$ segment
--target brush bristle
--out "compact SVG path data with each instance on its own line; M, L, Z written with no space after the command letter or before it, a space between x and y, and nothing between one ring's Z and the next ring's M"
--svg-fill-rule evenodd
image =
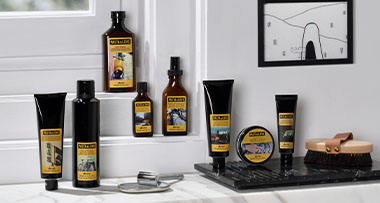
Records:
M331 166L355 167L372 166L372 160L370 154L371 153L355 154L328 154L324 152L320 152L308 150L308 151L304 159L304 162L308 164L315 164Z

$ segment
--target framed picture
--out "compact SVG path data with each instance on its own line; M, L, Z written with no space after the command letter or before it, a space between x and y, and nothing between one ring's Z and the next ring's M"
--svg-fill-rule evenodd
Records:
M278 66L309 65L336 64L348 64L353 63L353 0L258 0L258 49L259 67Z

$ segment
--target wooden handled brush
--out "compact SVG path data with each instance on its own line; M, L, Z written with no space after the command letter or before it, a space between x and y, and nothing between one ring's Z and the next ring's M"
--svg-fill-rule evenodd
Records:
M349 167L370 166L372 165L372 160L370 154L373 150L373 146L371 142L353 140L353 136L352 133L341 133L336 135L333 139L310 139L306 141L305 146L308 150L306 155L304 161L309 164L316 164L334 166L345 166Z

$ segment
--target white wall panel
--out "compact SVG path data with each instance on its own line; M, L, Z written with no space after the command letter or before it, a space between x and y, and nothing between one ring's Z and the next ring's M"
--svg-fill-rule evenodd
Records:
M0 23L2 31L0 41L1 46L0 53L0 58L9 57L37 56L56 55L66 55L94 53L99 54L102 50L102 45L99 37L110 27L110 10L120 10L120 0L114 0L102 1L97 0L94 15L71 17L39 17L17 18L0 18Z
M40 181L37 136L37 123L33 93L43 93L61 91L69 92L66 101L64 163L64 179L71 179L71 145L72 119L71 102L75 97L77 79L95 79L97 95L101 103L101 177L111 177L135 175L139 169L154 170L162 173L175 172L192 172L194 162L205 162L206 146L205 135L199 126L204 122L200 114L203 110L200 81L204 72L202 71L201 34L202 18L199 9L203 9L199 1L186 0L182 1L172 0L129 0L113 1L102 1L96 6L97 14L104 17L100 19L97 15L79 19L74 17L63 20L59 18L55 21L47 19L26 19L30 26L43 22L59 22L63 27L51 27L51 33L64 31L61 37L65 37L59 47L49 47L37 37L30 43L30 47L17 54L8 42L4 42L4 47L10 47L7 52L0 52L0 163L7 163L0 166L0 184ZM126 26L137 35L137 80L149 80L149 94L154 101L155 115L155 136L151 138L134 138L132 134L131 103L137 93L103 93L103 71L101 41L101 36L111 24L110 10L119 10L120 6L127 14ZM190 131L188 136L168 137L161 136L161 93L168 83L167 72L171 55L179 55L182 59L182 67L184 71L183 83L190 96ZM63 28L70 23L84 30L76 37L81 37L83 41L74 37L74 31ZM19 165L11 169L7 166L15 164L17 159L24 159L23 166ZM4 22L0 18L0 23L11 24L12 20ZM27 41L22 41L15 44L19 46ZM38 42L43 43L37 47ZM31 35L37 32L31 31Z
M338 132L353 131L355 139L372 141L374 145L373 159L380 160L380 148L376 147L380 140L379 133L377 127L379 122L380 84L378 77L380 73L379 64L378 49L380 30L369 23L362 23L372 21L380 16L376 9L380 7L380 1L372 0L364 2L354 1L354 48L355 52L354 59L355 63L351 65L340 65L288 67L258 68L258 47L257 1L245 0L232 1L228 0L208 0L207 19L207 77L212 78L235 78L233 103L232 140L235 140L236 136L241 129L253 125L261 125L269 129L275 137L277 143L276 108L274 98L275 93L298 93L299 97L297 112L297 130L295 152L297 156L305 155L304 142L307 138L332 137ZM238 159L233 148L230 159Z
M189 96L189 106L190 110L189 115L189 126L191 132L199 133L199 115L197 110L199 109L200 82L197 78L197 74L202 70L196 66L196 51L195 47L196 43L196 13L195 11L196 1L192 0L183 0L179 1L171 0L161 0L156 1L155 38L156 41L154 46L155 52L154 58L155 62L154 77L155 84L154 91L156 98L161 98L162 93L168 82L167 70L170 68L170 56L181 56L181 69L183 69L182 84L187 91ZM161 106L162 102L161 99L156 99L156 105ZM161 120L159 113L155 115L155 120ZM161 131L161 122L158 122L159 125L157 129Z

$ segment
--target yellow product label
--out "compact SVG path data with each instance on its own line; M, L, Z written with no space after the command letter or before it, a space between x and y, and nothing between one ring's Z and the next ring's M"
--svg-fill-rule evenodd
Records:
M242 144L259 143L268 143L273 142L273 140L269 133L266 131L262 129L254 129L250 131L249 131L245 136L242 141Z
M254 163L260 163L269 158L271 154L269 153L265 154L245 154L244 156L249 160Z
M133 86L133 80L110 80L109 83L110 83L110 87L113 88L129 88Z
M92 181L97 180L97 146L96 142L78 142L77 145L77 180L82 181Z
M228 144L212 144L211 147L211 151L214 152L225 152L229 151L229 149L230 145Z
M294 123L294 113L279 113L279 125L282 126L292 126Z
M120 37L116 38L108 38L108 68L109 88L128 88L133 87L134 81L134 76L133 44L133 39L130 37Z
M186 109L186 104L187 100L186 96L168 96L167 99L167 109Z
M187 129L186 123L187 115L187 108L186 110L187 104L187 97L185 96L168 96L167 99L167 127L166 125L167 132L185 132Z
M211 151L214 152L225 152L229 151L230 135L230 114L210 114L210 129L211 133L210 137L211 141Z
M61 173L61 166L42 166L42 173L47 174L57 174Z
M58 128L56 129L42 129L40 130L41 148L41 172L45 174L56 174L61 173L62 169L62 158L63 154L62 149L62 129Z
M170 132L185 132L186 130L186 125L167 125L167 131Z
M147 102L135 102L135 113L150 113L151 111L151 105L149 101L145 101Z
M254 128L244 135L244 137L241 143L242 150L245 157L250 161L254 163L260 163L268 159L271 155L273 151L273 141L272 137L269 132L264 129L258 128Z
M293 149L294 147L294 143L292 142L280 142L280 149Z
M229 127L230 125L230 114L210 114L210 126L213 127Z
M152 123L151 102L149 101L145 101L141 102L135 102L135 127L135 132L138 133L148 133L152 132Z
M112 53L117 53L124 52L128 53L133 52L133 47L132 45L133 41L131 37L128 37L124 38L109 38L109 52Z
M148 133L152 132L152 127L150 126L136 126L135 129L136 133Z

